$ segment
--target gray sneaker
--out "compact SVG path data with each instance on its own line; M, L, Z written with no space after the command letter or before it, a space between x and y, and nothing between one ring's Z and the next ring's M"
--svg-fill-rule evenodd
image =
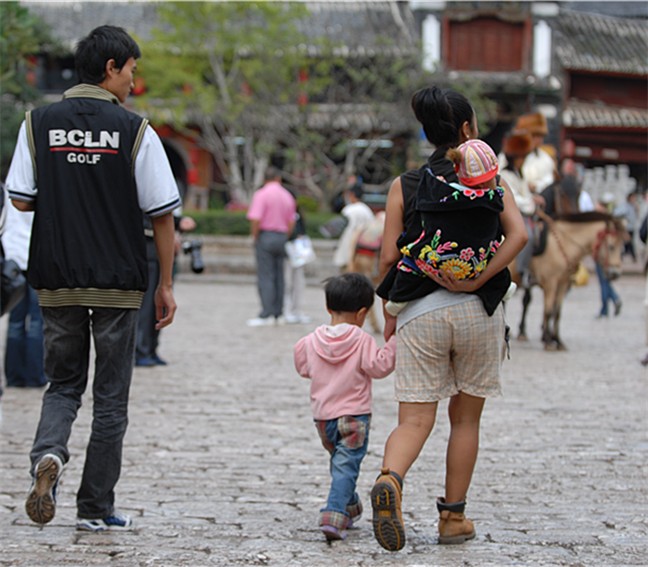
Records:
M42 525L48 523L54 518L56 510L56 490L57 484L63 470L63 464L61 460L57 455L51 454L46 454L39 461L35 469L34 478L25 506L26 512L30 519L35 522Z

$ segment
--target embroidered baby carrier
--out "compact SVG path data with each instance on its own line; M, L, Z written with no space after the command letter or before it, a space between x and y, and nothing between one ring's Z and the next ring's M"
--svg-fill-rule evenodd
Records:
M458 280L478 278L503 241L503 234L499 216L504 207L503 202L504 191L500 186L495 189L471 188L455 183L448 183L436 176L427 163L419 171L419 179L413 204L416 214L413 218L420 219L420 231L408 226L396 244L403 255L377 290L379 296L396 301L408 301L422 297L440 287L430 276L441 270L451 271ZM475 292L482 300L489 315L493 313L510 284L509 270L503 270Z
M425 167L421 174L415 205L421 216L421 233L417 239L400 247L403 256L397 266L398 270L424 277L436 274L441 270L452 272L457 280L472 279L478 277L501 244L502 236L499 215L503 210L503 199L504 191L500 186L495 189L469 188L456 183L446 183L436 177L429 167Z

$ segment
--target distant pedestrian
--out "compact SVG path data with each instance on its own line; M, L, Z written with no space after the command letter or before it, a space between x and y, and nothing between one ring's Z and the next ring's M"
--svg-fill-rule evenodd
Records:
M639 216L638 193L633 191L627 195L626 200L615 208L613 212L614 216L625 218L626 228L628 235L624 245L623 255L629 255L634 263L637 261L637 257L634 244L635 239L635 235L639 226L638 220Z
M644 307L644 337L646 346L648 346L648 271L644 271L645 284ZM641 360L641 364L644 366L648 366L648 350L645 355Z
M4 232L6 215L8 208L8 198L6 190L4 184L0 180L0 238ZM2 381L0 378L0 421L2 416L2 409L1 405L3 393ZM1 245L0 248L0 260L4 260L4 253Z
M36 291L29 284L22 299L10 310L5 349L5 373L7 387L43 388L47 382L44 370L44 353L43 320ZM27 270L31 232L34 212L19 212L15 207L7 206L5 231L2 235L2 246L7 257L15 261L23 272Z
M521 171L523 163L532 149L533 144L531 135L526 131L517 130L512 132L505 138L503 146L503 153L506 165L500 172L502 179L507 183L511 190L515 201L523 217L528 237L527 243L517 256L515 262L515 267L524 288L529 288L530 276L529 270L534 244L534 236L537 226L535 215L538 208L544 201L539 195L531 191L528 183L524 178Z
M548 132L547 120L543 114L537 112L519 116L514 129L520 131L526 131L530 133L532 138L532 150L527 155L521 168L522 174L532 193L539 195L557 179L557 165L555 160L544 145L544 139Z
M254 195L246 217L251 223L250 230L254 243L257 268L257 283L261 304L261 310L258 317L247 320L247 326L254 327L277 324L282 321L284 297L284 262L286 254L285 245L295 225L296 202L293 196L281 183L281 174L277 168L269 166L265 174L265 184Z
M371 222L356 232L354 239L353 252L352 256L346 271L359 273L365 275L372 283L375 287L378 283L378 262L382 240L382 236L384 228L385 216L384 211L379 211ZM369 310L368 317L369 323L374 333L380 333L382 330L376 312L376 305Z
M167 365L167 361L160 357L158 351L160 331L157 327L155 293L160 274L160 266L151 219L144 215L144 232L146 240L146 249L148 276L148 286L139 311L136 337L136 352L135 367L148 367L163 366ZM196 223L193 218L181 215L180 207L174 211L174 225L176 230L174 251L176 258L181 249L180 234L193 231L196 227Z
M347 220L346 225L339 239L337 247L334 254L333 263L342 272L346 271L355 251L355 239L357 232L361 230L372 222L374 218L374 214L370 207L362 201L363 192L362 185L357 179L344 193L345 205L341 212L342 216Z
M385 378L393 371L395 363L395 337L391 337L383 348L378 348L373 337L361 329L374 301L374 288L366 277L356 273L347 273L328 280L325 287L327 309L331 317L330 325L322 325L296 343L294 351L295 367L300 375L311 380L310 394L313 417L324 448L330 453L331 484L326 506L320 510L319 525L327 540L337 540L346 538L346 530L359 520L362 513L362 504L355 490L361 464L367 452L372 402L372 378Z
M614 312L614 316L618 316L622 308L622 301L620 296L613 286L612 283L613 278L610 277L608 269L608 250L600 241L591 253L595 263L595 268L600 287L601 305L599 312L596 319L608 318L610 302L612 304ZM607 192L600 197L596 207L598 211L612 214L615 206L614 194Z
M306 284L306 277L305 272L306 258L301 257L296 263L293 258L287 258L284 263L285 267L284 274L284 305L283 307L285 322L289 324L306 324L310 322L311 318L303 312L303 301ZM306 233L306 223L304 214L301 207L297 206L295 217L295 226L288 240L295 246L311 242Z
M174 235L172 212L180 203L177 187L160 139L145 119L121 107L133 88L140 47L122 28L101 25L80 41L74 57L80 83L65 92L62 100L26 113L6 181L9 195L17 209L34 212L28 271L28 283L37 290L44 320L45 350L45 372L51 382L43 397L40 419L30 457L33 482L26 501L26 512L32 521L44 525L55 517L57 485L64 465L71 458L67 443L87 386L91 339L94 346L93 419L77 501L77 530L94 531L131 528L133 519L115 509L115 488L121 473L123 439L127 430L129 393L133 369L137 316L147 284L146 246L142 227L142 213L151 216L160 265L160 276L155 296L158 329L172 323L176 309L172 288L173 243Z

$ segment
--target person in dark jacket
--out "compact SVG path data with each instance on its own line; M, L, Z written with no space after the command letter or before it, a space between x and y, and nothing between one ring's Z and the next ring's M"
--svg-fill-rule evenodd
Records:
M17 145L6 181L10 197L17 209L35 211L28 265L28 283L37 291L43 314L45 345L45 371L50 383L43 397L41 415L30 456L33 482L26 501L26 511L31 520L42 525L55 517L57 485L65 463L69 460L68 440L87 385L91 337L96 351L93 387L93 420L80 487L77 493L77 529L91 531L131 528L132 518L115 510L115 486L120 476L123 440L128 422L128 397L133 369L137 316L147 284L146 248L142 226L142 213L150 215L160 263L160 275L155 296L159 329L172 323L176 308L171 285L174 242L173 210L180 204L177 186L161 142L146 120L122 107L131 90L140 50L134 40L121 28L101 25L80 41L74 57L80 83L64 93L63 100L28 112L20 129Z

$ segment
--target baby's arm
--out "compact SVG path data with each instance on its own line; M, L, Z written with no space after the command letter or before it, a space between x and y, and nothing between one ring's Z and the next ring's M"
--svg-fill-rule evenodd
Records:
M391 374L395 367L396 343L396 338L393 334L382 348L378 348L373 337L367 334L367 339L362 352L362 359L361 366L363 371L373 378L384 378Z

